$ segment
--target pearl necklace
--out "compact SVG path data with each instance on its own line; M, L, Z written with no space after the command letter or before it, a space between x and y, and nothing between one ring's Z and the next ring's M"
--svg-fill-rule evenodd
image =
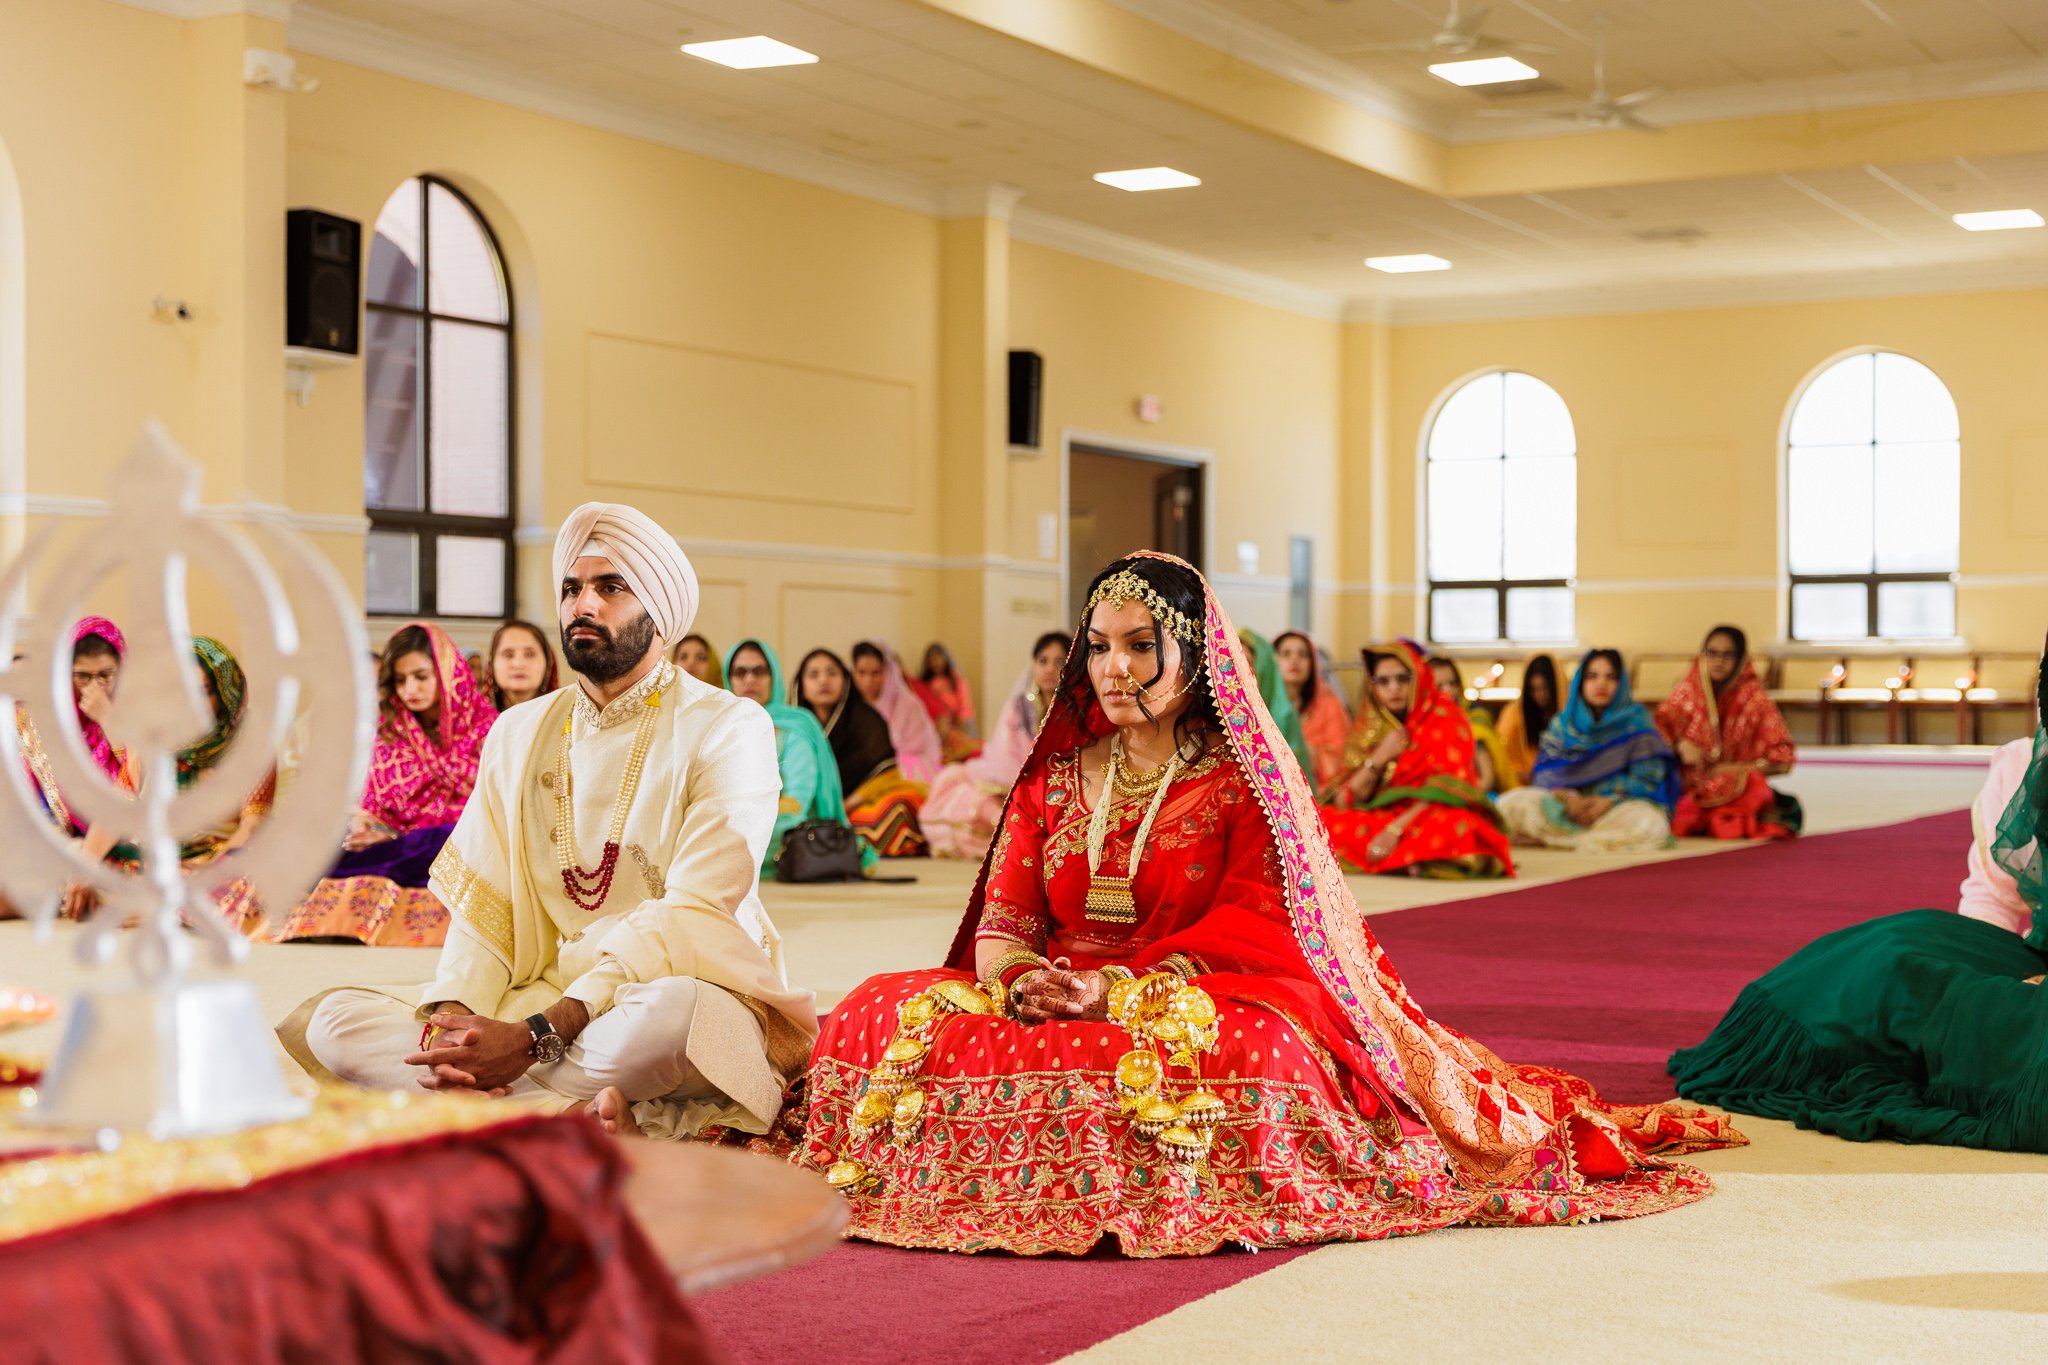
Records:
M1142 776L1132 776L1124 766L1124 739L1120 731L1113 741L1087 833L1087 856L1091 879L1085 902L1085 917L1092 921L1135 925L1137 916L1132 886L1154 822L1182 762L1178 747L1162 767ZM1151 790L1153 796L1135 836L1124 877L1105 875L1100 871L1107 837L1110 809L1115 799L1120 777L1126 783L1125 789L1135 796Z
M570 750L574 718L573 708L561 731L555 784L556 802L555 853L564 889L574 905L590 914L599 912L607 899L619 857L624 827L635 799L661 705L661 691L657 688L647 693L613 811L600 862L595 870L586 871L577 863Z

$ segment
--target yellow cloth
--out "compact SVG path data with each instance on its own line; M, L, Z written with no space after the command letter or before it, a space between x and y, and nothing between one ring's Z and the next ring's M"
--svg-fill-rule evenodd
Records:
M474 1130L530 1116L528 1110L475 1103L470 1097L370 1092L331 1087L323 1089L306 1118L209 1138L162 1141L131 1133L113 1152L85 1151L0 1164L0 1243L46 1233L143 1207L182 1194L239 1189L253 1182L364 1150L453 1132ZM0 1137L28 1142L43 1140L39 1132L0 1123Z
M593 544L602 549L647 611L661 640L678 643L690 629L698 607L699 586L692 564L672 536L649 516L625 504L590 502L576 508L560 528L553 552L554 575L558 583L581 554Z

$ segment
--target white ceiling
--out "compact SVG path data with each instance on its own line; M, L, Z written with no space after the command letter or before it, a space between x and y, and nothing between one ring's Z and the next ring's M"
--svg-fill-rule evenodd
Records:
M403 49L403 71L555 110L572 100L656 127L725 131L738 147L808 159L838 179L944 191L1001 182L1023 190L1022 211L1042 240L1086 236L1097 253L1129 238L1133 256L1180 254L1364 310L1385 303L1399 316L1570 308L1579 301L1724 296L1740 285L1828 292L1869 288L1874 274L1991 283L2048 271L2048 231L1968 235L1947 222L1949 212L2026 205L2048 209L2048 155L1835 169L1798 176L1697 182L1458 202L1413 190L1161 97L908 0L299 0L291 38L300 49L385 66ZM1598 0L1614 11L1612 89L1659 82L1681 92L1869 75L1858 63L2035 62L2048 47L2048 0ZM1256 23L1270 43L1303 51L1425 35L1441 15L1423 0L1116 0L1138 11L1174 6L1188 22ZM1487 28L1563 48L1548 64L1568 90L1584 83L1590 0L1498 0ZM1379 95L1438 120L1482 99L1379 57L1355 58L1363 99ZM816 66L730 72L677 53L679 43L761 32L820 54ZM1169 163L1204 178L1196 190L1131 195L1092 183L1096 170ZM1363 269L1363 256L1431 251L1457 263L1450 272L1394 278ZM1640 240L1689 228L1696 241Z
M2048 57L2048 0L1491 0L1486 32L1558 49L1554 54L1525 56L1548 83L1583 96L1593 85L1593 15L1608 16L1608 86L1614 93L1652 86L1697 97L1772 92L1784 107L1795 109L1802 94L1861 81L1878 72L1910 73L1921 84L1950 71L1979 78L1999 66L2033 65ZM1428 75L1426 55L1348 52L1362 45L1424 40L1442 26L1450 0L1166 0L1192 16L1205 10L1227 14L1346 64L1366 80L1443 116L1457 116L1499 100L1482 90L1462 90Z

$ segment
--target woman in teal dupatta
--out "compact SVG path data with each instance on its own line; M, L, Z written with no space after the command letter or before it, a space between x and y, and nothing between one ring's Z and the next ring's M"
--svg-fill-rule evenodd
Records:
M2048 970L2048 917L2043 917L2043 838L2048 835L2048 730L2037 728L2022 775L1997 760L1972 811L1976 837L1960 913L1920 908L1868 921L1825 935L1746 987L1704 1043L1672 1054L1670 1065L1680 1095L1864 1142L1874 1138L2048 1154L2048 991L2040 984Z
M736 695L759 703L768 713L775 729L782 790L777 816L761 871L773 875L786 834L806 821L826 820L849 825L838 766L826 734L814 715L781 699L787 694L778 655L763 641L749 638L734 645L724 660L725 686ZM864 866L871 868L879 855L864 841L860 842Z
M1251 660L1258 690L1282 736L1313 789L1316 768L1307 742L1299 709L1295 705L1281 675L1277 653L1272 644L1256 632L1240 628L1238 633L1240 642Z
M1647 710L1632 698L1628 676L1618 651L1594 648L1582 658L1565 708L1551 721L1542 738L1531 785L1502 794L1497 804L1512 833L1523 842L1596 853L1636 853L1670 845L1670 816L1679 795L1679 763Z

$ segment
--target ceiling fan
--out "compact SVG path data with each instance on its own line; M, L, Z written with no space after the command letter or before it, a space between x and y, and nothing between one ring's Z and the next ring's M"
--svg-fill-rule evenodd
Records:
M1637 111L1664 92L1662 86L1651 86L1618 96L1608 95L1605 78L1605 55L1609 16L1603 13L1593 16L1594 44L1594 82L1589 101L1571 108L1558 110L1535 110L1484 108L1475 111L1481 118L1564 120L1592 128L1661 131L1663 126L1642 119Z
M1365 44L1332 49L1337 56L1370 53L1419 53L1454 57L1521 52L1541 54L1555 52L1555 48L1487 34L1483 27L1491 10L1483 4L1464 9L1460 0L1450 0L1450 9L1441 30L1427 38L1408 42Z

